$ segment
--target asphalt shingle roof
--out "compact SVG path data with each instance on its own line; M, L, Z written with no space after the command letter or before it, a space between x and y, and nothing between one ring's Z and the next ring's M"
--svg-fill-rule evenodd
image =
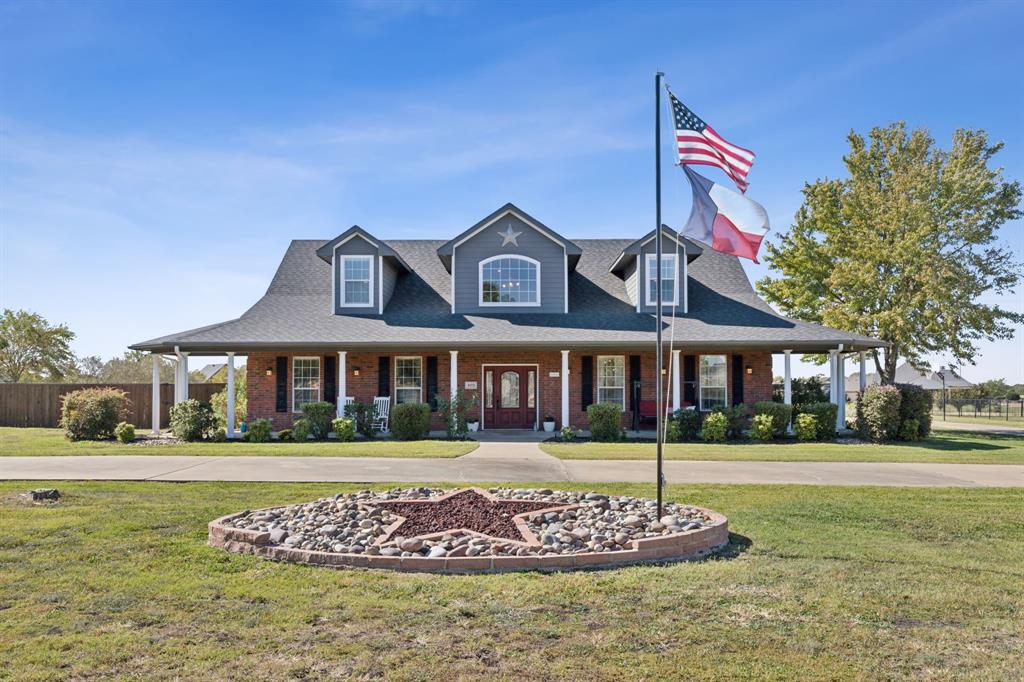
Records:
M330 266L315 253L327 240L292 240L265 295L237 319L133 344L132 349L169 352L177 345L189 352L301 348L316 349L433 347L438 348L501 347L631 347L655 341L655 320L652 314L638 313L628 297L624 281L608 270L623 249L634 241L629 239L574 240L583 253L569 280L569 312L565 314L451 314L450 278L436 252L444 240L384 240L413 270L400 276L383 315L331 315ZM885 345L875 339L788 319L777 314L755 293L737 258L706 249L690 265L689 313L674 320L675 347L705 348L742 347L813 352L833 348L840 342L850 351ZM667 317L664 332L667 342L673 321Z

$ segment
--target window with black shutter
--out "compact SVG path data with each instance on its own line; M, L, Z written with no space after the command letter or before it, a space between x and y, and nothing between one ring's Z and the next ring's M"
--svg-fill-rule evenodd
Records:
M337 405L337 392L338 394L337 381L336 356L332 355L326 355L323 362L324 372L324 400L333 404Z
M438 357L429 355L426 359L426 386L427 396L431 411L437 411L438 407L437 403L438 385Z
M582 365L581 370L581 406L583 411L586 411L587 407L593 403L594 375L594 356L582 356L581 361Z
M378 359L378 382L377 397L383 397L390 396L390 356L380 356Z
M284 356L278 356L276 359L276 412L287 412L288 408L287 390L288 382L288 358Z
M742 355L732 355L732 405L738 405L744 402L744 368Z
M690 405L696 405L697 387L697 373L696 368L697 364L697 356L693 355L685 355L683 358L683 401Z

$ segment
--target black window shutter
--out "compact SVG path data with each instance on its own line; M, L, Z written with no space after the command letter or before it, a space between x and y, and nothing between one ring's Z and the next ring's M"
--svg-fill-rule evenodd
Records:
M744 379L743 355L732 355L732 405L738 405L744 402L744 393L743 389Z
M594 356L581 356L581 407L585 412L589 405L593 404L594 384Z
M326 355L323 362L324 370L324 400L333 404L337 405L337 391L338 393L337 383L336 356L332 355Z
M438 383L438 357L429 355L426 359L426 388L428 401L430 405L431 411L437 411L438 407L437 403Z
M284 356L278 356L276 359L276 412L288 412L287 388L288 384L288 359Z
M634 392L634 386L641 381L641 356L632 354L629 358L629 379L630 411L636 411L636 400L639 400L640 393L639 389Z
M390 356L380 356L378 359L378 383L377 396L383 397L390 396Z
M683 390L683 401L692 405L697 405L697 373L696 369L697 365L697 357L694 355L686 355L683 359L683 379L684 383Z

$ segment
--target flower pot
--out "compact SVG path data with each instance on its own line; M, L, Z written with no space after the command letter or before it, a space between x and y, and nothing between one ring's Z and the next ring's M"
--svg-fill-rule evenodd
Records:
M552 421L543 421L543 427L545 432L553 432L555 427L555 423L552 419Z
M477 432L479 428L479 421L473 420L467 422L469 432Z

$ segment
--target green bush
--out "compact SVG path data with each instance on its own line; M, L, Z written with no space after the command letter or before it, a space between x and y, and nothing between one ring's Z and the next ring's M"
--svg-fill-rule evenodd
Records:
M857 402L857 419L858 429L862 437L877 442L893 440L898 436L901 424L900 417L901 393L899 389L894 386L869 386L861 393Z
M134 426L126 422L122 421L115 427L114 432L115 438L120 442L126 444L134 440L135 438L135 430Z
M818 418L815 414L807 413L801 413L796 416L794 427L797 439L800 441L812 441L818 439Z
M216 427L216 419L210 404L194 399L189 399L171 406L170 417L171 430L177 438L187 441L198 441L207 437Z
M225 428L219 427L215 429L210 438L213 442L227 442L228 440Z
M293 433L292 429L285 428L278 431L277 437L279 441L293 441Z
M605 403L595 403L587 406L587 414L592 440L598 442L615 442L621 440L623 432L621 424L623 410L620 405Z
M297 442L306 442L309 438L312 431L312 423L307 419L301 418L294 421L292 429L292 438Z
M682 441L682 438L679 424L675 419L671 418L666 422L665 429L665 443L678 443Z
M704 441L711 442L723 442L726 440L728 427L728 418L722 411L717 411L709 414L704 418L701 434Z
M390 428L393 436L399 440L416 440L425 438L429 435L430 421L430 406L426 403L416 403L408 402L397 405L391 410L390 421Z
M906 419L901 424L898 435L900 440L907 441L915 441L921 439L920 430L920 425L916 419Z
M319 440L326 440L331 428L331 422L336 416L336 408L334 404L324 401L301 404L301 409L305 419L308 421L310 432L314 439ZM297 437L296 440L302 440Z
M247 420L247 396L245 372L240 370L236 373L235 392L235 421L236 427ZM226 388L212 395L210 399L210 403L214 411L219 427L226 428L227 392Z
M774 418L772 414L757 414L752 418L751 435L753 439L763 441L771 441L776 433Z
M563 442L569 442L575 439L576 433L576 429L571 426L564 426L560 431L560 437Z
M731 440L741 439L744 431L748 428L749 419L746 406L743 404L733 406L716 408L712 413L719 413L724 415L727 421L726 437Z
M793 410L794 406L770 401L761 401L754 404L755 420L757 415L767 415L771 416L775 435L783 435L786 431L792 418Z
M689 410L681 409L675 411L669 424L675 424L678 429L679 442L690 441L696 440L700 431L701 419L701 414L696 410Z
M69 440L96 440L113 438L116 426L125 418L130 402L126 393L117 389L105 387L81 389L65 394L62 399L60 424Z
M257 419L249 423L246 435L248 442L263 443L270 441L272 430L272 422L268 419Z
M349 442L354 440L355 434L355 424L353 419L346 417L339 417L332 420L331 425L337 439L343 442Z
M368 439L374 438L373 421L376 415L376 408L373 402L368 403L356 401L344 406L344 410L345 416L353 419L356 430L363 436Z
M799 404L794 406L794 415L805 414L811 414L817 417L817 434L816 438L819 440L833 440L836 432L835 428L838 410L838 406L832 403L826 402L811 403Z
M825 388L826 380L823 374L811 377L799 377L791 379L791 389L792 393L791 400L792 404L805 404L829 401ZM773 400L781 404L784 399L784 389L780 387L773 391Z
M476 398L473 394L468 395L458 389L453 399L439 394L435 396L438 413L445 422L447 439L464 440L468 437L468 425L469 421L468 412L476 403Z
M932 397L930 392L918 386L907 384L896 384L901 394L900 411L900 440L917 440L925 438L929 435L931 428L931 413L933 404ZM904 427L908 421L915 421L919 430L911 436L907 431L908 437L904 436Z

